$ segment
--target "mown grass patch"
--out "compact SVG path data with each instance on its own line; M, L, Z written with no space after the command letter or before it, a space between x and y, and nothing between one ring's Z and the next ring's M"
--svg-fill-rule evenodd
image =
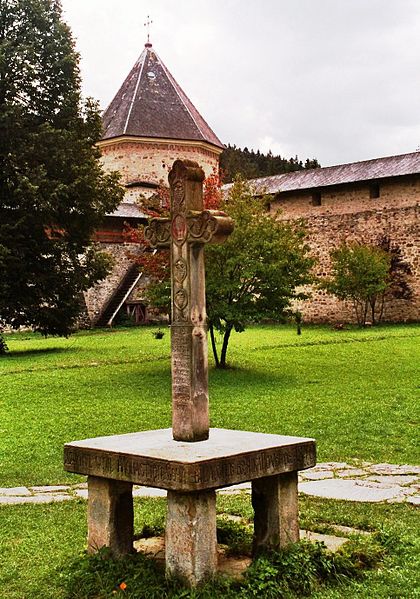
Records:
M101 599L118 596L132 599L151 598L216 598L250 597L271 598L310 596L319 599L361 599L417 598L420 590L420 559L419 512L412 506L397 504L361 504L301 497L301 526L316 530L338 524L371 531L371 537L356 537L334 558L316 545L301 544L290 551L261 557L241 584L223 578L195 592L186 591L175 581L167 581L161 569L154 563L140 556L119 561L104 559L104 555L89 558L84 554L86 534L86 502L80 501L42 506L13 506L1 508L0 531L0 596L10 599ZM158 499L135 500L135 530L138 535L145 530L159 530L164 520L165 501ZM240 515L246 522L252 514L249 495L218 497L218 512ZM235 545L241 537L232 533L228 543ZM122 582L127 585L124 592L119 586Z
M334 331L328 327L307 327L299 337L291 326L268 326L252 327L234 336L230 350L231 368L223 372L210 368L210 409L212 426L311 437L317 440L319 461L332 460L344 461L363 460L379 462L419 463L419 413L420 327L416 325L397 325L361 330ZM159 340L153 338L154 327L145 327L107 331L92 331L80 333L68 339L44 338L31 334L6 335L11 354L0 359L0 429L0 486L73 482L78 478L64 472L62 466L62 449L65 442L83 438L168 427L171 421L170 334Z

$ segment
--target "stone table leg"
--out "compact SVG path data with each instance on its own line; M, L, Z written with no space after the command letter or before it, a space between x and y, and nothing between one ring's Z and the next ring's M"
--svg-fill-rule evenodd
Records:
M195 586L205 579L215 574L217 566L216 511L216 495L215 490L198 492L182 493L168 490L167 501L167 515L165 539L166 563L167 571L172 574L181 578L191 586Z
M254 510L254 532L253 553L255 554L262 550L285 546L290 543L299 541L297 471L259 479L252 480L252 503Z
M93 476L88 476L88 552L93 553L105 546L110 548L113 555L119 557L133 552L133 536L134 532L133 515L132 483L112 480Z

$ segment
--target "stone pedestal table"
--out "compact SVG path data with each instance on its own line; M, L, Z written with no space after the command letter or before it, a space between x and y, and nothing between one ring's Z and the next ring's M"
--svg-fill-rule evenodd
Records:
M163 429L75 441L65 445L64 463L67 471L88 475L88 548L91 553L106 545L117 558L133 550L133 513L132 484L167 489L166 562L168 571L194 585L215 573L217 565L216 516L215 489L252 480L252 502L254 510L254 553L267 548L282 547L299 539L297 488L297 472L316 465L315 444L314 439L212 428L207 440L193 443L173 440L172 429Z

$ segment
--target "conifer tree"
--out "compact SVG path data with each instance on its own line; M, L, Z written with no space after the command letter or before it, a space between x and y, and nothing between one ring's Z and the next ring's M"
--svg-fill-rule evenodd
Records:
M101 122L97 104L92 100L82 100L80 88L79 60L69 28L63 21L60 0L0 0L0 325L8 324L16 328L22 325L32 326L46 334L68 335L80 311L80 293L105 276L110 265L106 255L97 252L91 243L92 233L100 224L104 214L114 209L123 196L116 174L104 174L99 163L99 151L94 145L101 135Z

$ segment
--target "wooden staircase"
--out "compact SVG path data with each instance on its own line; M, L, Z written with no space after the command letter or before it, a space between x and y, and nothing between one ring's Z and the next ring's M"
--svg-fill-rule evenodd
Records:
M116 290L113 294L95 323L94 327L102 327L111 326L115 317L123 305L142 276L143 273L139 272L139 268L137 264L133 264L127 271Z

